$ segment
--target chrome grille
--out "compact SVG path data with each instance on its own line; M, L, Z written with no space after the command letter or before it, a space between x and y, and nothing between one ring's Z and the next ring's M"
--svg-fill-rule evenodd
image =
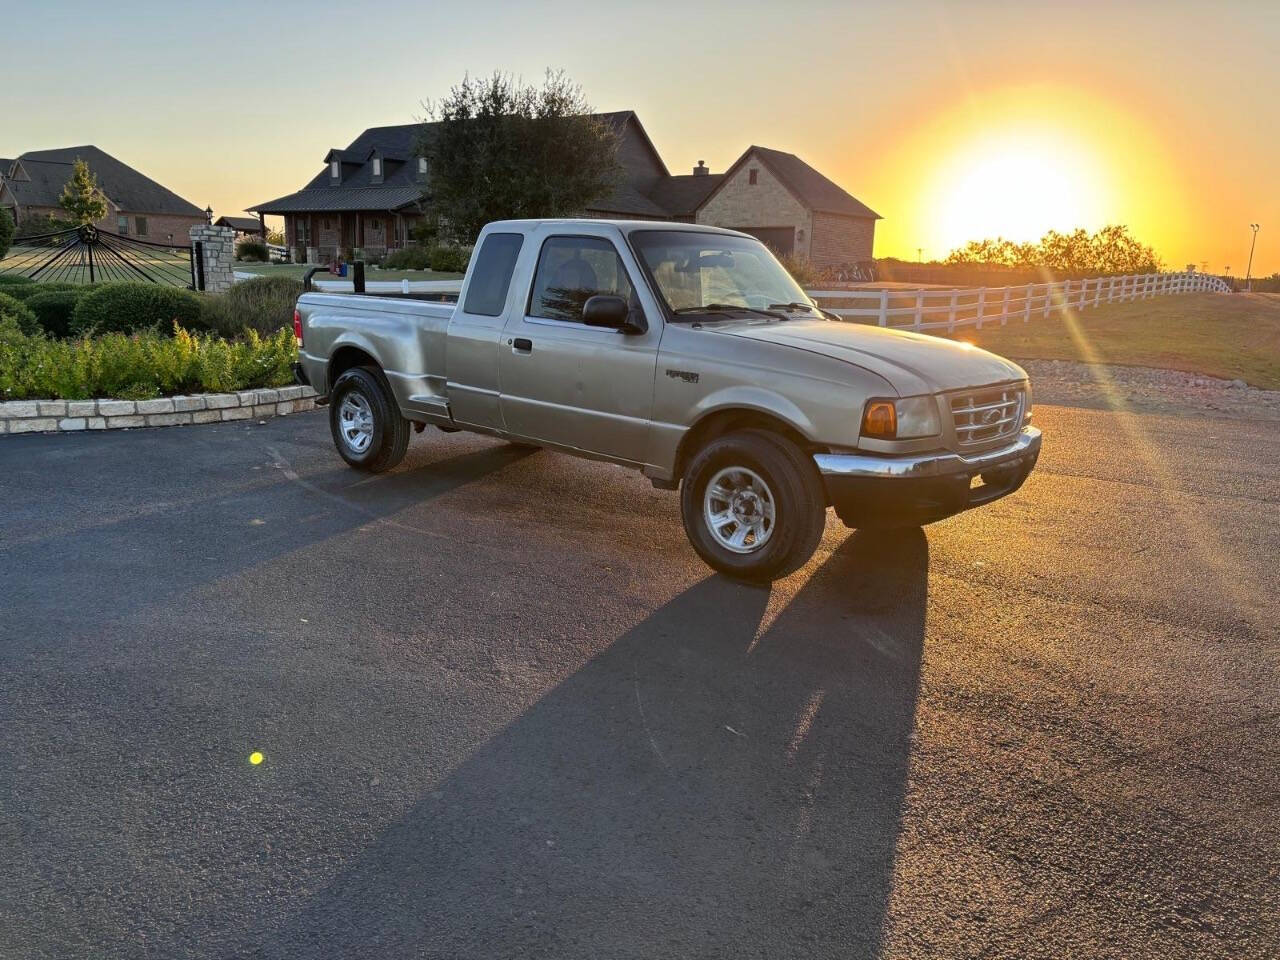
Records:
M951 395L949 399L955 431L959 445L966 448L1014 436L1020 429L1024 405L1024 389L1019 386L989 387Z

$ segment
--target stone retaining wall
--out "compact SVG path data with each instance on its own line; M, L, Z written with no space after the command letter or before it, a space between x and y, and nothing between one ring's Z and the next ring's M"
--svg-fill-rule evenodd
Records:
M86 400L25 400L0 403L0 434L74 431L167 426L258 419L313 409L316 394L309 386L290 386L281 388L247 390L231 393L187 395L137 401L108 399Z

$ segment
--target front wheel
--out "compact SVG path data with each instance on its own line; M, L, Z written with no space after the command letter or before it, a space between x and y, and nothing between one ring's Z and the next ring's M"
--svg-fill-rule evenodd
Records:
M409 440L410 424L400 413L398 406L378 371L365 367L355 367L344 372L334 384L329 407L331 432L338 452L348 464L355 468L371 472L383 472L396 466L404 457Z
M683 521L689 540L698 553L712 568L735 578L752 581L770 581L796 570L808 560L820 542L825 523L825 494L814 464L792 441L764 430L743 430L714 439L691 460L683 479L681 500Z

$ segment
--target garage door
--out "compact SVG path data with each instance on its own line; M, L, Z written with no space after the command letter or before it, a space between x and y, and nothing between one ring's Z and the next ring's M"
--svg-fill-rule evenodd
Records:
M795 239L795 227L744 227L737 229L756 237L778 254L790 254L794 251Z

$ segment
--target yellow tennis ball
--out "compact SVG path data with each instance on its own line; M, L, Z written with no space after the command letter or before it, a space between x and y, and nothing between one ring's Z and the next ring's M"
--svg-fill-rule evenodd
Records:
M264 758L261 752L256 751L250 754L249 761L252 765L257 765L261 764Z

